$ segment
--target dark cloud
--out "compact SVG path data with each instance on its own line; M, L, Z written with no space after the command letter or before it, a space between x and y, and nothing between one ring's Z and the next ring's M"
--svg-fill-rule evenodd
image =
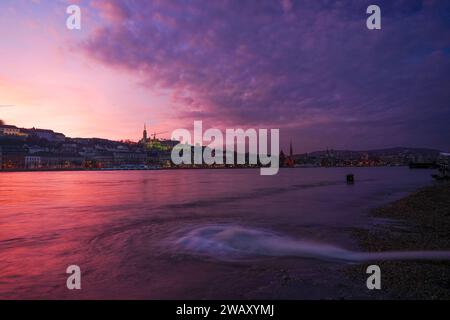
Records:
M449 149L450 133L447 121L450 117L450 3L443 1L428 1L410 0L377 2L382 10L382 30L370 31L365 27L366 11L369 1L291 1L287 0L203 1L162 0L154 1L104 1L92 4L106 20L103 26L91 35L83 47L90 55L111 66L134 70L144 76L148 87L172 90L174 117L203 120L215 125L280 127L286 138L291 135L306 149L327 146L342 147L377 147L387 145L420 145Z

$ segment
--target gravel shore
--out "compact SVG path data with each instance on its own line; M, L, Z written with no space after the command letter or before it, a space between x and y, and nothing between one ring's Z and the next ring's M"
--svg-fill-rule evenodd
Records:
M354 231L355 236L358 240L362 250L370 252L400 250L404 251L421 250L450 250L450 184L446 183L424 188L404 198L384 207L376 209L372 213L375 223L369 229L359 229ZM372 263L349 267L349 275L353 281L362 281L369 276L364 273L369 264L378 264L381 269L382 289L371 291L370 298L378 299L450 299L450 261L381 261L377 263Z

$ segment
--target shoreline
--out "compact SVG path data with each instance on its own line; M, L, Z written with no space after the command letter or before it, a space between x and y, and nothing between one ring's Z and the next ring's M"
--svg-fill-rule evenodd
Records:
M83 171L87 172L118 171L145 171L178 170L223 170L246 169L260 169L265 167L225 167L217 168L213 167L209 168L175 168L147 168L149 169L133 168L124 169L116 168L88 168L90 169L82 168L59 168L37 169L1 169L0 173L28 172L76 172ZM347 168L351 169L368 168L392 168L409 167L406 165L402 166L338 166L332 167L322 166L309 166L287 167L280 167L279 169L314 169ZM415 168L410 170L416 170ZM426 170L430 170L430 169L424 169ZM425 170L423 169L419 169L420 170Z
M256 168L249 167L245 167L239 168L240 167L236 168L150 168L146 169L134 168L123 169L117 168L106 168L100 169L102 168L94 169L75 168L59 169L38 169L40 170L32 169L14 169L10 170L6 169L0 170L0 173L9 173L32 172L101 172L124 171L160 171L183 170L222 170L245 169L260 169L260 167L254 167Z
M375 252L385 251L442 250L450 250L450 183L440 183L425 187L401 199L379 208L372 210L370 215L375 221L367 228L354 230L353 233L362 251ZM450 299L450 261L381 261L377 263L366 263L361 265L349 267L348 274L352 281L363 281L367 280L366 268L372 264L377 264L381 270L381 290L370 291L369 295L375 299L405 299L409 300L422 299Z

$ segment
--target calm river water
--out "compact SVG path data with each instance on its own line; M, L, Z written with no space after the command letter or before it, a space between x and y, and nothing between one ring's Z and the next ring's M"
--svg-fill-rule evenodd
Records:
M365 284L350 283L343 271L351 261L347 252L359 250L351 234L352 227L369 227L374 221L367 216L370 209L401 197L419 187L431 184L430 171L398 168L312 168L308 169L282 169L277 176L259 176L259 170L248 169L224 170L205 170L0 173L0 298L83 299L113 298L164 299L174 298L183 299L317 298L364 297ZM66 289L66 267L77 264L81 269L81 291ZM356 184L345 184L345 175L350 172L355 174Z

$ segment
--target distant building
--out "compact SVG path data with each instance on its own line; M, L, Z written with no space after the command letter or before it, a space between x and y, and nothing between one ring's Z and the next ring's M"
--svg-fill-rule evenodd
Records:
M1 125L0 128L0 134L7 135L18 135L20 134L20 130L18 127L10 125Z
M450 168L450 153L441 152L439 155L438 159L438 163L447 167L447 169Z
M113 152L107 151L103 151L101 152L97 152L91 159L92 161L91 166L97 168L110 168L114 166L114 156Z
M146 124L144 122L144 127L142 139L141 138L140 143L145 144L148 142L148 137L146 128Z
M34 154L38 152L48 152L49 150L50 149L46 147L42 147L37 145L30 145L32 146L27 146L28 148L28 154Z
M285 165L287 167L294 167L295 163L293 156L293 151L292 142L291 140L290 145L289 155L285 160L284 166Z
M120 151L118 150L113 152L113 157L115 166L116 165L120 165L139 164L145 164L145 163L147 159L147 154L143 152L124 151Z
M29 157L30 165L33 165L39 163L40 168L55 169L83 168L85 167L85 162L84 157L77 154L56 154L48 152L39 152L31 156L34 158Z
M55 132L53 130L41 129L31 128L33 129L25 129L26 133L28 133L28 135L42 139L44 139L50 142L64 142L66 138L64 134Z
M15 126L11 125L0 125L0 135L7 136L21 137L25 137L29 135L25 132L24 132L19 128Z
M2 169L23 169L25 166L25 161L26 151L23 146L17 145L2 145L1 150L1 156L2 160L1 161Z
M25 158L25 168L30 169L37 169L41 168L41 158L40 156L32 155L26 155Z

